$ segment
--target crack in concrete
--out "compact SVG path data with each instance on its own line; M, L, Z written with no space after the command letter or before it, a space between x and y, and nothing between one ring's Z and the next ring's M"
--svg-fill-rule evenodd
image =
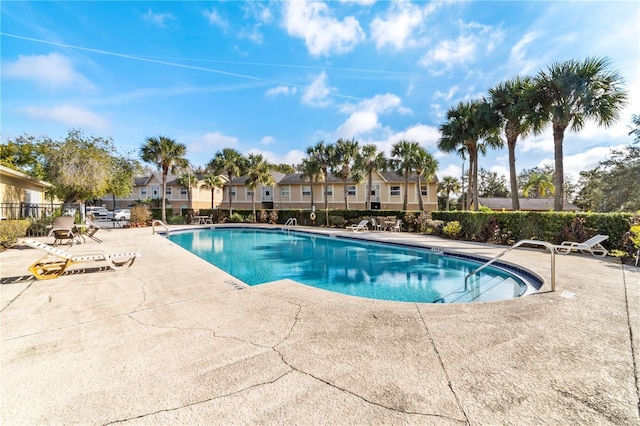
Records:
M34 282L35 282L35 279L34 279L21 291L3 307L0 309L0 313L1 313L15 301L28 289L29 289Z
M632 359L632 363L634 371L634 379L635 383L638 414L640 418L640 385L638 377L639 372L638 367L639 367L637 359L638 355L635 351L633 342L634 340L633 328L631 324L631 318L629 296L629 291L625 271L625 266L622 262L622 275L625 292L625 305L627 316L627 322L629 334L629 342L631 351Z
M416 309L420 318L425 329L426 335L432 347L435 352L444 374L447 380L447 384L455 400L458 407L464 416L464 420L466 424L470 424L469 418L454 388L450 377L446 367L438 349L432 336L430 332L426 321L419 308L417 304L415 304Z

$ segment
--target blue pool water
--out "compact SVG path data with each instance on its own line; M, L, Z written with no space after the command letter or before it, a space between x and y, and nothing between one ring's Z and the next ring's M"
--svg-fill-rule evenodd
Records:
M468 292L464 291L464 276L480 266L479 262L433 252L429 250L395 245L359 241L353 239L331 237L301 232L247 228L210 228L169 234L170 240L251 286L283 279L291 279L301 283L331 291L362 297L398 301L424 302L428 303L439 302L449 303L509 299L521 296L527 289L527 285L518 277L500 268L487 267L470 281Z

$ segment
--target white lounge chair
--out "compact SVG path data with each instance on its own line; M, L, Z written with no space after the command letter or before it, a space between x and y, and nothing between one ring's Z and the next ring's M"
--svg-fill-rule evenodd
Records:
M23 243L33 248L38 249L47 253L47 255L37 261L28 268L37 279L41 280L52 279L60 277L68 267L74 264L96 261L105 261L111 269L117 270L118 269L131 266L140 254L136 252L123 253L117 254L108 254L101 250L77 254L73 254L32 239L24 239Z
M355 224L347 227L347 229L349 229L355 232L362 231L366 231L368 230L368 226L367 225L369 221L365 219L363 220L361 220L356 226Z
M604 241L610 237L606 235L597 235L581 243L568 241L564 241L561 245L555 245L553 246L556 252L560 254L569 254L572 250L577 250L583 253L590 253L594 256L598 256L602 257L606 256L608 252L601 244Z

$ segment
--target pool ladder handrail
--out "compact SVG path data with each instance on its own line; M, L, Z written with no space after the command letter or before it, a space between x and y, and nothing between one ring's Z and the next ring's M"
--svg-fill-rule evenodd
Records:
M169 232L170 232L169 228L160 220L155 219L155 220L152 221L152 233L154 234L156 233L155 228L156 224L165 228L166 230L167 236L169 236Z
M297 226L297 220L295 217L291 217L287 219L284 226L287 227L293 226Z
M551 291L555 293L555 251L552 244L544 241L536 240L532 240L527 239L519 241L482 265L478 268L468 274L465 278L465 291L468 291L468 279L483 269L490 265L503 256L512 250L524 244L527 244L543 246L550 250L551 258Z

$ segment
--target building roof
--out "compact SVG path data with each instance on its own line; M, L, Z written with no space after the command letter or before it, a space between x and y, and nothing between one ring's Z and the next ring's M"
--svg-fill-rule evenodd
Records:
M551 211L554 207L554 198L547 197L545 198L528 198L520 197L520 210L527 211ZM480 197L479 202L480 206L488 207L493 210L512 210L512 199L505 197L488 197L484 198ZM579 211L579 208L566 200L564 200L563 211Z
M0 165L0 175L10 176L16 178L28 181L37 186L49 188L55 186L52 184L32 177L22 172Z
M295 173L285 174L273 171L271 173L276 183L281 184L296 184L301 185L309 182L309 179L301 179L302 173ZM377 172L386 182L393 182L404 183L404 177L392 171L385 172ZM342 183L342 180L340 176L328 173L327 178L327 183ZM247 179L246 175L232 179L231 185L244 185ZM415 172L410 175L410 182L416 182L416 176ZM438 183L439 179L435 175L430 182ZM353 179L347 179L347 183L354 183Z

